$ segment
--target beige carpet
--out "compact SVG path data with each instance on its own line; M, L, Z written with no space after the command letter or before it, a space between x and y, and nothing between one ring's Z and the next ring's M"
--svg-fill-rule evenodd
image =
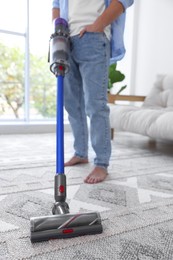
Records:
M84 184L82 179L91 171L94 154L90 147L90 164L66 168L68 188L67 193L67 201L72 212L87 211L99 211L102 217L103 229L103 234L63 240L52 240L43 243L31 244L30 240L29 223L30 217L51 214L51 208L54 201L53 184L55 169L55 134L32 135L0 136L0 259L4 260L27 259L33 259L90 260L102 259L129 260L173 260L173 254L173 145L161 143L155 144L148 141L148 138L137 135L118 133L112 143L112 156L109 171L109 176L105 182L95 185ZM65 134L65 159L69 158L72 154L72 138L70 133Z

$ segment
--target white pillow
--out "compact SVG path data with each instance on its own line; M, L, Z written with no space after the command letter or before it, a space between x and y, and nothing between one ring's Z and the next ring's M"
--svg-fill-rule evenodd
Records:
M143 104L144 107L152 107L156 108L156 109L160 107L164 108L168 107L173 106L173 75L158 75L155 82L153 87L147 96Z

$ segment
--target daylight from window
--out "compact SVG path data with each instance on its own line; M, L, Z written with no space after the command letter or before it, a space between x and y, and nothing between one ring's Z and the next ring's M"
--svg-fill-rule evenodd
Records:
M39 120L51 120L55 118L56 112L56 102L55 98L56 94L56 79L49 69L48 58L49 39L52 32L51 13L51 0L44 0L44 4L42 0L14 0L4 1L0 0L0 82L0 120L22 121Z

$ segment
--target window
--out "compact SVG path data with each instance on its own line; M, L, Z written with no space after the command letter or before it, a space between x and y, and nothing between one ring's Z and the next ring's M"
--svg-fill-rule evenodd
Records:
M0 119L24 119L24 112L23 108L24 98L24 66L25 58L24 60L25 37L25 30L26 23L25 19L26 9L25 1L22 0L10 1L10 7L8 0L7 2L0 0L0 58ZM15 12L16 6L18 6L18 12Z
M23 121L53 119L55 118L56 110L55 98L56 94L56 81L54 76L49 69L49 65L47 61L48 55L49 39L52 32L51 15L51 0L36 0L11 0L7 2L0 0L0 69L0 121L6 120Z

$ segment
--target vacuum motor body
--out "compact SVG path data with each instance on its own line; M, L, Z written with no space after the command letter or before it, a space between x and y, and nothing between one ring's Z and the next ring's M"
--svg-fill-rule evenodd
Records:
M60 18L54 20L54 33L51 35L50 40L50 55L49 59L50 63L50 68L51 72L55 74L56 76L61 75L68 72L69 68L68 57L69 59L69 45L70 47L69 40L69 31L68 24L64 19Z

